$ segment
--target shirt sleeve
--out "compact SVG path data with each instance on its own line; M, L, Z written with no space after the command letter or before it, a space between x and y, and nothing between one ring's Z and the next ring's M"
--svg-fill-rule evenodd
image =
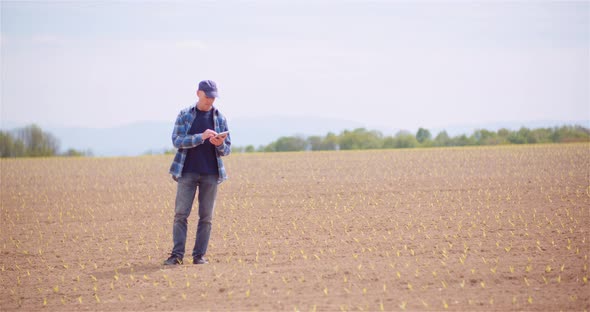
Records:
M172 142L174 147L178 149L186 149L195 147L203 143L202 134L197 134L191 135L187 134L189 130L184 122L186 117L187 112L181 112L178 116L175 123L172 135Z
M229 132L228 134L224 141L221 145L217 146L216 147L219 156L226 156L230 154L231 152L231 135ZM225 118L221 118L220 127L222 132L226 131L230 131L227 125L227 122Z

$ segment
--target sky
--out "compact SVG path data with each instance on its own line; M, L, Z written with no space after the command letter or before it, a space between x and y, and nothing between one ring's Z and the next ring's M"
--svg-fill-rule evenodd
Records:
M409 129L436 127L454 124L547 120L590 120L590 1L580 1L219 1L7 1L1 0L1 119L3 123L34 123L53 126L107 128L145 121L173 121L181 109L194 104L199 80L210 79L217 81L220 95L215 104L230 120L239 119L284 116L310 116L353 121L367 125Z

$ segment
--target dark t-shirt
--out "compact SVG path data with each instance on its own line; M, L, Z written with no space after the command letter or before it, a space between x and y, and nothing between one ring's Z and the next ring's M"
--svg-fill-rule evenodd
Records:
M215 147L208 139L201 144L193 148L188 149L183 171L183 173L190 172L190 173L209 174L218 174L218 167ZM192 134L203 133L205 130L210 129L214 130L213 114L213 110L204 112L196 109L196 117L192 124L188 134Z

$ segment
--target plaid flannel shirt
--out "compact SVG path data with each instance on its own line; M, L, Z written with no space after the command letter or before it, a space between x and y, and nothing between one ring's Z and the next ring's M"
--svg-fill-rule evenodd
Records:
M182 110L177 117L172 135L172 140L174 147L178 149L170 169L170 173L175 181L181 177L187 153L187 149L195 147L203 143L202 134L188 134L193 122L196 117L196 104ZM219 173L218 184L227 179L226 172L221 157L231 154L231 140L229 134L222 145L215 147ZM213 117L215 131L219 133L228 130L227 122L225 118L217 109L213 107Z

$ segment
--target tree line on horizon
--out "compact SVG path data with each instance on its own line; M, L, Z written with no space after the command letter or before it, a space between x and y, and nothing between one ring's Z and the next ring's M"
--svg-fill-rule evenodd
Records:
M34 124L11 131L0 131L0 158L15 157L40 157L63 156L92 156L92 151L80 151L73 149L69 149L63 153L59 153L60 145L59 141L55 136L48 132L43 131L39 126Z
M424 128L419 128L415 134L407 131L401 131L393 136L385 136L379 131L362 128L351 130L344 130L338 135L330 132L324 136L287 136L281 137L267 145L262 145L256 148L252 145L241 147L232 147L232 151L240 153L263 152L350 150L437 147L521 144L585 142L590 142L590 129L579 125L531 129L523 127L515 131L503 128L497 131L491 131L484 129L478 129L468 136L464 134L452 137L445 131L441 131L434 138L430 131ZM60 154L59 140L49 132L44 132L38 125L32 125L11 131L0 131L0 157L40 157L63 156L93 156L92 151L79 151L71 148ZM174 148L164 153L175 153Z
M287 136L281 137L267 145L263 145L256 148L252 145L241 147L232 147L233 152L272 152L305 151L348 150L379 149L415 148L432 147L473 146L519 144L561 143L578 142L590 142L590 129L579 125L531 129L523 127L516 131L503 128L496 131L481 129L475 130L470 136L463 134L451 137L444 129L434 137L428 129L421 128L414 134L407 131L399 131L395 136L384 136L381 132L364 128L359 128L352 130L344 130L338 135L330 132L324 136Z

